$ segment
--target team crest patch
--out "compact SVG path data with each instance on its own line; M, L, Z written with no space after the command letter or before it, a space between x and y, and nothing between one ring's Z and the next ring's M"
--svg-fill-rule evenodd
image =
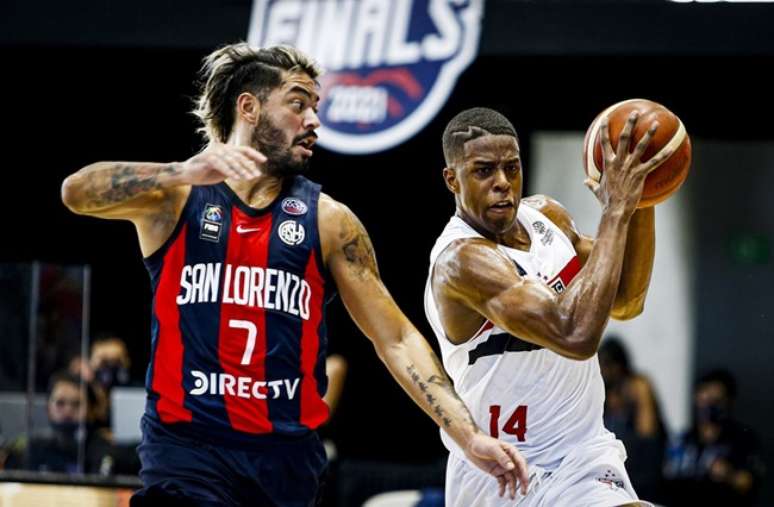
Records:
M541 234L545 233L546 229L546 227L544 223L540 221L537 221L532 224L533 229L539 234Z
M286 220L278 226L278 235L283 242L291 246L297 245L304 241L305 237L305 230L303 225L293 220Z
M205 207L202 217L200 232L200 239L213 242L218 242L219 240L222 227L223 211L220 206L207 203Z
M308 212L308 207L305 202L299 199L290 197L284 199L281 204L281 207L284 212L290 215L299 216L304 214Z
M566 288L562 280L558 279L551 287L557 294L560 294L564 292Z

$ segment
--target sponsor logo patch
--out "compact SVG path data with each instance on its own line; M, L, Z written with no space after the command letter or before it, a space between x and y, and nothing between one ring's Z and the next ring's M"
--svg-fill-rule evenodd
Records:
M290 215L298 216L306 214L308 210L306 203L299 199L290 197L284 199L281 204L281 207L284 212Z

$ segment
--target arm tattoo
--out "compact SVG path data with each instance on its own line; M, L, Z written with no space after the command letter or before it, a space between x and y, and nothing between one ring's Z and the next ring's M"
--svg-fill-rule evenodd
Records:
M475 428L477 427L472 415L464 403L455 390L454 387L446 375L431 375L428 382L439 386L445 390L460 404L462 411L466 418L468 423ZM435 354L431 354L431 358L438 371L443 372L445 371L443 366L438 358Z
M169 175L177 173L178 169L172 164L159 168L155 168L124 164L117 164L104 174L97 175L93 174L86 191L89 198L95 206L105 206L126 201L143 193L160 188L158 177L165 174Z
M450 381L445 376L433 374L424 382L413 364L406 367L410 378L419 388L425 396L430 406L430 410L440 419L445 428L449 428L452 423L452 419L441 406L437 397L432 395L429 391L429 384L436 385L449 393L453 398L459 402L461 410L466 416L467 421L473 426L476 426L471 415L455 391ZM433 356L435 365L441 367L437 357Z
M358 274L362 277L369 273L378 274L378 269L372 244L367 234L360 226L356 232L354 237L343 245L342 250L349 265L357 269ZM341 236L348 236L347 231L342 231Z

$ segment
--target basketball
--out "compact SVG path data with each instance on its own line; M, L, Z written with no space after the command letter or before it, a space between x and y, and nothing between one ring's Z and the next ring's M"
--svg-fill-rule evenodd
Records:
M604 160L601 141L602 137L600 130L602 119L607 115L609 119L609 136L613 150L617 149L619 137L632 111L638 111L639 115L630 141L629 152L633 152L637 144L655 121L659 121L659 126L642 157L643 163L664 150L676 146L676 151L647 176L643 192L638 208L650 207L665 200L678 190L687 177L691 161L691 142L683 124L677 116L661 104L645 99L630 99L612 105L598 115L587 130L584 141L584 169L589 178L599 182L604 166Z

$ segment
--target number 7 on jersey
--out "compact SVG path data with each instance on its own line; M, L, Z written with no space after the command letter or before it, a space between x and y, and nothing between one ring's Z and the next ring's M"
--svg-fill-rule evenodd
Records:
M237 329L243 329L247 331L247 339L245 348L241 362L242 365L249 365L254 350L257 334L257 326L252 322L244 320L231 319L229 322L229 327Z

